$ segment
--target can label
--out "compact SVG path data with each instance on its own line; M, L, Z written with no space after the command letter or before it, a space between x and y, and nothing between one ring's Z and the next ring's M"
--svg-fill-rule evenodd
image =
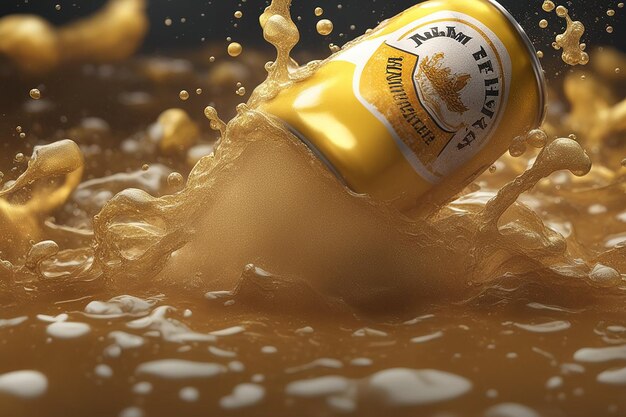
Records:
M465 14L448 11L434 13L401 28L388 35L363 42L347 51L347 55L336 59L352 61L357 65L353 87L354 92L364 106L384 123L406 158L420 175L432 183L436 183L466 163L486 145L497 127L507 104L511 73L511 61L506 48L499 38L479 21Z

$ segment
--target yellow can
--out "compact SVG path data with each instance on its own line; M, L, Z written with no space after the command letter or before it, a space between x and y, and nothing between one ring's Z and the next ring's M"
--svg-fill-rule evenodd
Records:
M431 0L419 4L394 17L329 59L311 77L284 90L275 98L263 105L264 110L279 118L322 159L337 176L356 192L369 194L377 199L392 200L402 210L439 204L451 198L492 165L508 148L512 139L540 125L545 115L546 95L545 80L535 49L521 27L501 5L491 0Z

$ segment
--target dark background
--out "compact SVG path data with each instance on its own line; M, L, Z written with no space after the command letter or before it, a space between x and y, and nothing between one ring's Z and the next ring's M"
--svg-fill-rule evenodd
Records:
M270 2L262 0L149 0L148 11L151 23L150 31L143 48L145 53L160 53L172 49L188 48L212 42L222 42L227 46L227 36L245 45L264 45L257 17ZM390 17L420 1L410 0L293 0L292 14L302 33L301 48L316 48L331 43L342 44L362 33L385 18ZM588 29L583 39L590 47L609 44L626 51L625 17L626 8L617 8L618 1L608 0L565 2L554 1L567 6L575 20L581 20ZM500 0L502 4L521 22L537 47L546 53L546 58L557 55L550 46L554 39L554 35L563 31L564 21L557 18L554 12L548 14L541 10L542 0ZM58 25L92 13L104 4L106 0L1 0L0 16L15 13L32 13L40 15ZM324 8L324 17L333 20L335 29L331 35L322 38L315 30L315 23L320 19L313 14L316 6ZM537 22L545 17L550 23L549 29L540 29ZM239 9L243 12L243 18L237 20L232 14ZM608 24L616 28L612 35L605 32ZM612 7L617 13L610 18L605 12ZM165 18L173 19L170 27L165 25ZM58 12L54 7L57 3L62 7ZM350 25L356 25L352 31Z

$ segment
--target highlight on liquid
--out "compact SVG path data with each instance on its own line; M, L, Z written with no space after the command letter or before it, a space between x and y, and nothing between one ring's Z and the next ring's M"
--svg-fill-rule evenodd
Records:
M290 55L300 36L286 0L274 0L260 17L264 38L276 48L276 57L265 65L267 79L255 81L247 65L258 69L265 61L251 49L226 45L201 57L136 59L110 67L108 78L84 62L114 62L132 53L146 30L144 3L113 0L100 12L70 26L52 29L35 17L8 17L0 21L0 32L21 33L16 43L0 40L0 51L20 71L39 75L63 66L75 86L64 84L75 93L62 96L49 81L22 89L27 105L13 109L5 121L22 141L41 134L31 152L21 147L0 170L4 172L0 194L0 329L5 357L16 358L0 368L0 405L12 415L53 414L62 409L54 398L74 399L70 415L98 411L117 416L195 414L200 410L221 412L379 415L383 412L476 415L618 414L623 411L624 282L626 271L626 173L624 169L626 120L622 53L607 48L588 55L580 45L584 30L556 5L543 5L544 14L556 9L567 27L556 41L567 64L589 63L554 82L547 121L523 137L512 139L511 150L469 187L425 217L400 214L391 203L356 194L342 185L311 150L259 107L282 90L311 76L322 62L297 65ZM147 81L142 94L128 87L128 73ZM80 97L85 85L100 89L85 102ZM80 53L63 51L74 39L80 39ZM226 121L220 114L237 103L235 117ZM80 107L98 110L100 117L81 115ZM195 66L208 70L204 79L194 77ZM104 32L127 35L106 41ZM106 90L116 90L114 109ZM206 119L190 110L199 104Z

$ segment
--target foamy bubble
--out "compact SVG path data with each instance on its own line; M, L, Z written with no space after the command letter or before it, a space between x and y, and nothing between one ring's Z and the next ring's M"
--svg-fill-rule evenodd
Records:
M58 339L73 339L82 337L90 333L91 328L88 324L79 322L56 322L49 325L48 326L46 331L48 335Z
M443 337L444 333L442 331L439 331L426 335L411 338L411 343L419 344L428 342Z
M151 393L153 389L153 387L151 383L144 381L135 384L132 389L132 392L138 395L147 395Z
M25 399L33 399L41 396L46 393L48 386L48 381L45 375L38 371L30 370L19 370L21 371L16 371L0 374L0 393Z
M221 330L213 331L209 334L216 336L222 337L235 335L241 333L245 331L245 328L241 326L234 326L232 327L226 328Z
M203 378L208 378L216 376L227 371L223 365L213 363L197 362L179 359L163 359L143 363L137 367L135 373L138 375L148 375L165 379L180 379Z
M129 407L122 410L118 416L119 417L144 417L145 413L144 412L141 408L133 406L134 407Z
M575 360L581 362L587 362L594 363L607 362L615 360L622 360L626 359L626 345L621 345L619 346L615 346L596 348L583 348L575 352L574 357Z
M341 393L347 390L351 384L350 380L344 377L338 376L325 376L321 377L304 380L295 381L288 384L286 388L286 393L293 396L307 398L312 398L326 396Z
M516 327L530 332L537 333L552 333L561 331L569 329L571 326L571 322L560 320L537 324L533 324L511 323Z
M589 277L593 284L598 285L604 287L613 287L619 285L622 281L621 274L615 269L605 265L599 263L594 266L592 271L590 272Z
M515 403L502 403L491 407L485 412L484 417L540 417L540 414L534 410L524 405Z
M230 410L243 408L253 406L262 401L265 396L265 388L257 384L249 383L243 383L236 386L231 394L220 399L220 406L224 409Z
M369 389L373 393L381 396L384 402L391 406L413 406L431 404L449 400L462 396L471 390L473 384L467 379L451 373L430 369L416 370L401 368L396 368L379 372L373 375L367 380Z
M179 392L179 397L182 401L189 402L194 402L198 401L200 395L198 389L194 387L183 387Z
M613 385L626 385L626 367L622 368L614 369L604 371L597 375L597 381L601 383Z
M105 378L107 379L112 377L113 375L113 371L111 367L105 364L100 364L95 367L94 372L98 377Z

